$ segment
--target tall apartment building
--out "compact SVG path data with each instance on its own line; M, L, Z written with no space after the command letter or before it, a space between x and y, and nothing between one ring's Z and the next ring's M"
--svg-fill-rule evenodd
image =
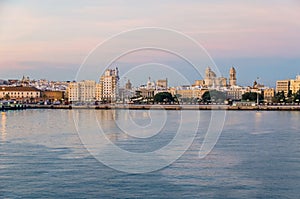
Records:
M296 79L295 80L291 80L290 83L290 90L291 90L293 94L298 92L300 89L300 75L297 75Z
M112 102L116 101L118 96L119 77L119 73L118 68L114 69L107 69L104 74L100 77L99 86L97 86L97 100L101 101Z
M94 101L96 98L96 82L93 80L83 80L85 81L75 82L71 82L68 87L67 89L67 93L69 101L72 102L83 102Z
M118 94L118 85L119 75L118 68L112 70L110 69L106 70L104 74L100 78L99 84L95 83L97 82L93 80L86 80L78 82L71 82L68 87L67 90L67 95L70 102L81 102L98 101L102 101L111 102L116 101Z
M281 92L283 91L286 97L288 95L290 88L290 80L279 80L277 81L276 82L276 93Z

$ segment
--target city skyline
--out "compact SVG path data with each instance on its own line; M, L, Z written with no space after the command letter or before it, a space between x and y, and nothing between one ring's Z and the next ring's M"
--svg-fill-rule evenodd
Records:
M163 27L176 30L193 38L207 50L223 75L226 76L229 68L233 66L238 69L239 84L244 85L251 85L258 76L264 84L275 88L275 80L294 78L300 71L300 42L297 34L300 29L300 21L294 20L300 17L299 11L300 5L297 1L268 1L260 2L246 1L242 2L236 1L211 2L184 1L145 2L131 1L126 2L118 1L106 1L86 3L82 1L62 2L45 1L41 2L30 1L0 1L0 39L1 43L0 50L1 59L0 63L1 73L0 78L17 78L27 74L35 79L45 78L55 80L74 80L77 71L83 60L93 48L106 39L120 32L140 27ZM174 65L182 71L186 68L173 60L163 60L165 64ZM133 65L132 61L124 60L121 65ZM191 72L191 82L196 78ZM143 60L148 61L146 55Z

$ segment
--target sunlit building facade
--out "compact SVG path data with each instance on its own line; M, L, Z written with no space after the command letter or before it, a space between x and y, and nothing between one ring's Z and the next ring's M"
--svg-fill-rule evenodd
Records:
M298 75L295 80L291 80L290 83L290 88L293 94L297 93L300 89L300 75Z
M283 91L285 96L287 97L288 94L290 90L290 80L278 80L276 83L276 93L282 92Z
M41 91L38 89L33 87L21 86L12 87L10 86L4 86L0 87L0 99L5 99L26 100L31 100L36 99L41 97Z
M100 77L99 86L97 86L97 100L102 101L110 102L114 102L116 101L118 97L119 79L119 73L118 68L114 69L107 69L104 74Z
M68 87L67 89L67 93L68 99L70 102L90 102L95 100L96 98L95 93L96 95L96 82L93 80L83 80L85 81L75 82L71 82Z

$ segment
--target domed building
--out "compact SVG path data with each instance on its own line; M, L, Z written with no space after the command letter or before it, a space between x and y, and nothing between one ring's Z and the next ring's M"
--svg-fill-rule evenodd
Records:
M217 77L216 73L213 71L212 71L210 67L208 67L205 72L205 78L204 83L205 81L205 86L209 87L207 88L214 87L226 87L227 85L227 79L223 77Z

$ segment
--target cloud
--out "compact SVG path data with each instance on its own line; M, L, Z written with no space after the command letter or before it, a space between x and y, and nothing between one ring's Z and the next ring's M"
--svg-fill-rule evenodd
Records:
M246 0L242 2L237 0L219 1L215 0L209 1L195 1L191 0L185 1L119 1L80 1L72 0L63 1L51 0L37 1L29 0L25 1L1 1L0 8L0 51L1 63L1 67L6 67L8 63L18 63L31 61L44 62L52 62L54 58L58 63L75 63L80 64L86 55L98 44L112 35L128 29L145 26L154 26L170 28L180 31L194 38L206 47L213 57L270 57L274 56L291 57L299 57L300 45L299 35L300 29L300 14L298 1L252 1ZM21 65L19 67L29 67Z

